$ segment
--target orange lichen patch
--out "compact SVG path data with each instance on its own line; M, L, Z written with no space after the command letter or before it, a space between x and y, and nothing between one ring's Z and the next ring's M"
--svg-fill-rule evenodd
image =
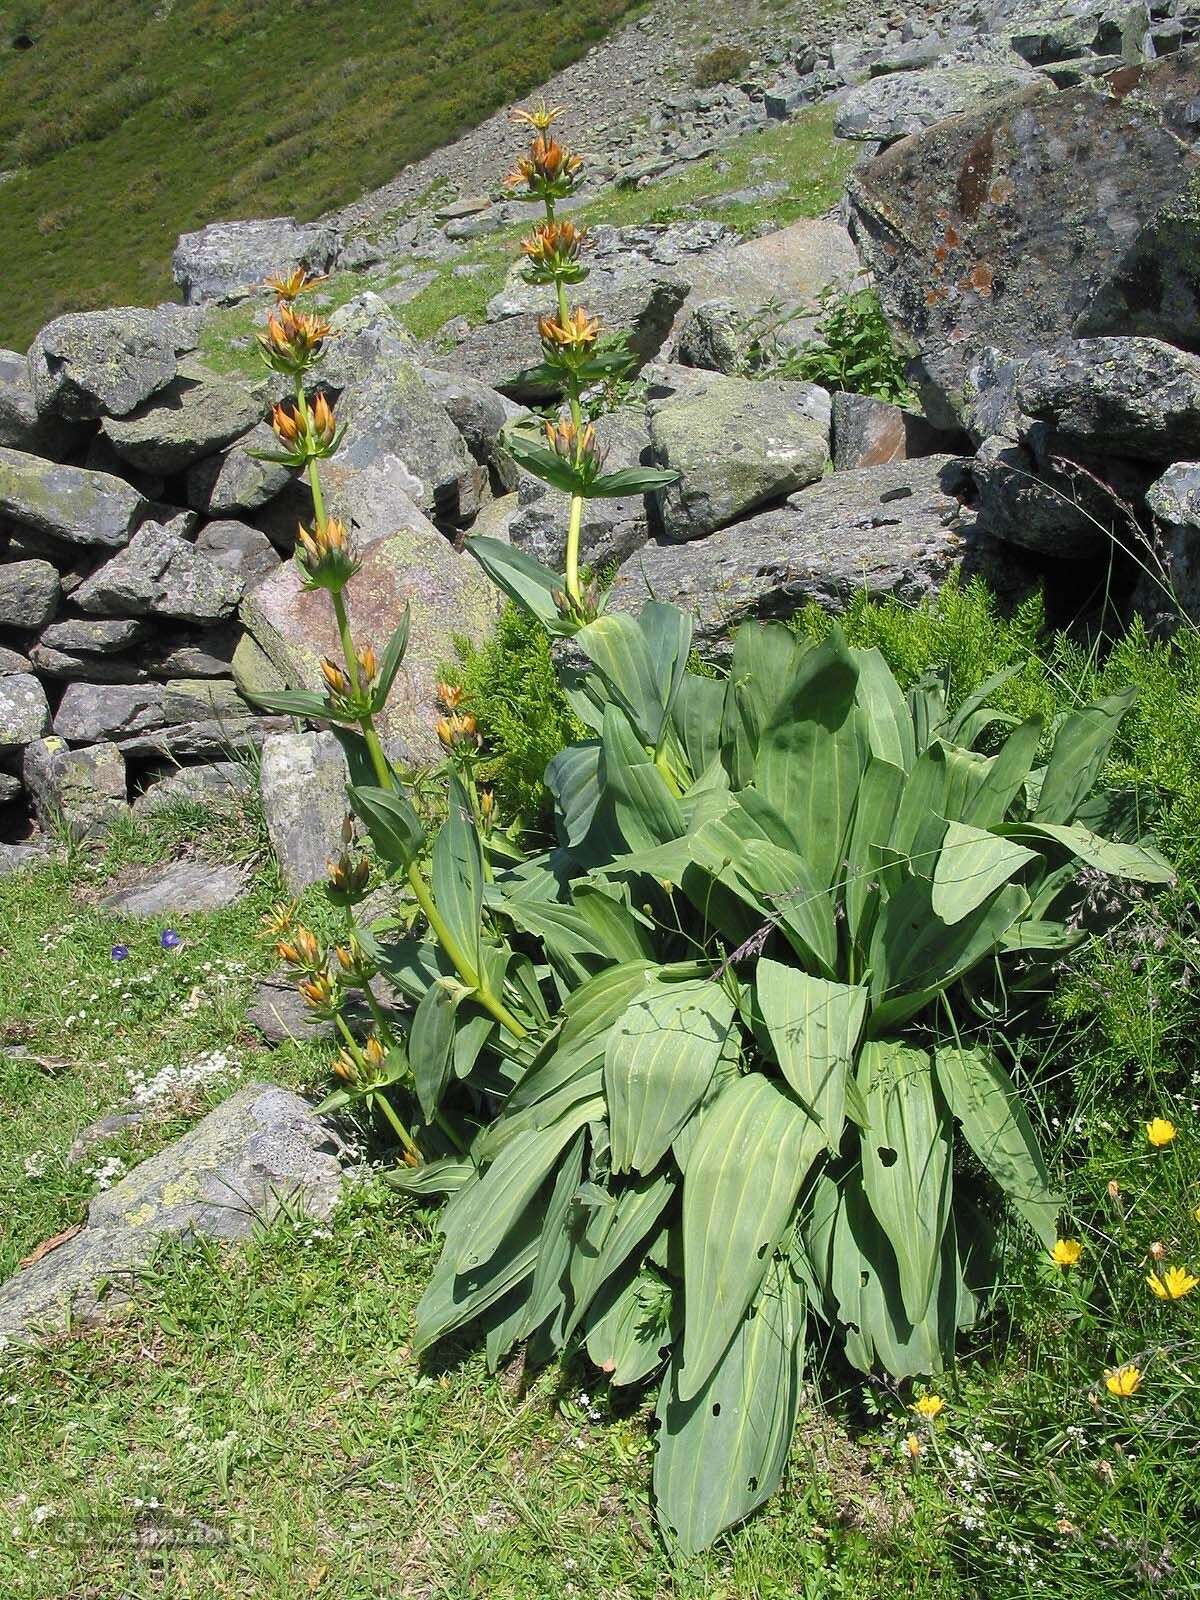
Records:
M944 241L946 246L953 248L957 246L961 241L961 237L957 230L951 225L947 225L944 235Z
M927 290L925 296L925 302L927 306L934 306L947 298L947 293L945 289L940 287L935 287Z
M989 200L996 205L1003 204L1015 194L1015 186L1011 179L1005 176L994 180L989 189Z
M983 297L991 297L994 279L993 269L985 261L975 264L967 280L970 287Z

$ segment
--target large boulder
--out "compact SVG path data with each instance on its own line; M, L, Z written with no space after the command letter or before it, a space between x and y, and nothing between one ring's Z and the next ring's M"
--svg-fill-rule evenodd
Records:
M475 460L483 465L491 465L496 461L498 441L503 428L522 413L519 406L482 382L462 373L453 373L423 366L418 369L420 377L455 425Z
M1033 355L1016 380L1015 397L1019 410L1034 421L1046 424L1059 441L1086 451L1168 461L1200 444L1200 359L1155 339L1110 337L1079 340Z
M224 450L199 461L188 470L186 481L186 502L199 512L215 517L254 511L265 505L290 484L297 476L296 469L274 462L262 460L255 452L279 453L279 441L266 421L259 424Z
M244 592L276 569L280 562L279 554L265 534L247 523L230 519L219 519L206 524L196 537L195 546L198 556L231 574Z
M124 760L115 745L104 741L84 748L69 749L61 737L54 736L37 740L28 746L23 756L22 777L39 824L45 831L60 823L77 839L106 832L126 810L126 773Z
M440 667L454 656L454 641L461 636L479 642L489 633L495 617L495 598L481 570L470 557L455 550L393 482L378 481L379 495L370 494L371 476L359 473L353 487L365 493L364 522L355 533L361 568L345 589L355 639L382 650L399 621L406 602L411 608L411 640L380 727L407 760L427 760L439 752L434 726L438 716L434 698ZM288 563L247 593L241 607L241 619L285 683L292 688L322 689L321 657L340 658L340 644L326 595L304 589L296 563ZM325 474L331 510L344 517L350 513L336 474Z
M45 692L37 678L27 673L18 672L0 676L0 751L21 749L46 732L50 725L50 711Z
M506 527L509 541L555 571L563 568L570 498L523 469L516 469L518 508ZM594 567L622 561L645 542L649 534L645 495L586 499L580 533L580 559ZM595 424L599 446L606 452L604 470L608 472L650 464L650 442L643 414L628 407L602 415Z
M152 308L126 307L90 312L71 312L51 322L38 333L28 354L29 377L38 412L75 420L123 416L175 380L178 354L196 347L201 321L199 314L181 306L165 305Z
M283 877L290 891L296 893L325 878L328 862L338 854L341 826L347 810L347 770L344 756L335 736L329 732L285 733L273 735L263 746L261 762L261 791L264 812L271 843Z
M829 455L831 407L828 393L816 385L782 380L757 381L715 374L648 408L650 435L655 462L681 475L661 496L662 525L670 539L699 539L772 500L780 499L822 477Z
M138 470L163 476L179 472L210 455L251 429L262 417L263 401L242 385L195 369L196 376L181 376L126 415L104 419L103 430L120 459Z
M1191 187L1200 166L1188 110L1200 92L1195 51L1124 72L1103 87L1084 86L1056 93L1040 85L1023 90L998 107L949 119L893 146L850 176L851 229L877 284L888 318L911 356L910 373L935 424L950 428L963 418L967 374L986 347L1010 358L1073 336L1135 332L1186 345L1200 344L1200 278L1193 265L1200 227Z
M19 451L0 447L0 517L8 517L42 535L76 544L96 544L119 547L126 543L133 529L151 509L148 502L129 484L111 475L53 463Z
M215 622L232 614L246 588L241 571L216 561L191 538L195 518L183 513L167 522L145 522L127 546L78 587L72 599L81 610L92 615L124 617L153 614L197 622Z
M1101 556L1116 542L1128 541L1130 530L1126 501L1132 497L1115 492L1094 469L1041 449L1039 441L1013 441L1003 435L984 439L969 466L975 487L977 525L989 535L1034 552L1059 559L1076 560Z
M14 351L0 349L0 447L11 448L54 459L60 459L71 451L78 441L80 431L76 426L50 414L39 415L34 398L27 357Z
M220 910L241 898L246 891L247 869L241 866L184 860L151 867L140 873L135 881L105 895L100 902L101 908L117 915L145 919Z
M1149 560L1138 581L1132 606L1163 632L1174 626L1180 615L1194 622L1200 621L1200 461L1178 461L1149 490L1145 503L1154 519L1159 536L1159 561Z
M835 474L791 497L784 505L685 545L649 543L616 573L611 604L618 610L636 611L649 597L671 602L694 614L698 645L708 653L722 654L730 630L747 618L787 616L813 600L833 612L844 610L857 595L895 596L912 605L936 593L951 573L984 573L1003 596L1020 592L1027 578L1014 557L977 534L972 516L959 499L967 487L964 461L950 456L933 457Z
M211 300L238 299L262 283L268 273L302 266L318 274L328 270L337 251L336 231L328 224L302 224L287 216L236 222L218 222L180 236L172 257L172 272L189 306Z
M54 718L54 732L58 738L83 743L90 743L161 728L167 720L163 710L164 686L154 683L128 684L98 684L90 682L71 682L66 686Z
M1038 75L1018 62L979 62L948 65L878 77L850 90L834 112L834 132L841 138L888 143L915 133L950 116L982 110L1011 93L1038 81Z
M830 219L803 219L757 238L715 250L688 263L689 315L705 302L721 301L738 319L756 317L770 306L779 325L779 338L782 343L799 343L812 332L819 297L826 288L851 285L862 269L850 235L841 223Z
M1146 37L1151 25L1151 14L1142 0L1025 0L1016 6L1005 6L993 24L1015 52L1035 66L1047 66L1092 55L1133 63L1143 59Z
M840 471L879 465L946 451L962 441L958 435L949 443L946 435L932 428L923 416L872 396L840 391L832 396L832 454L834 469Z
M25 630L38 629L52 618L57 607L60 589L58 571L52 564L43 560L33 559L0 565L0 626Z

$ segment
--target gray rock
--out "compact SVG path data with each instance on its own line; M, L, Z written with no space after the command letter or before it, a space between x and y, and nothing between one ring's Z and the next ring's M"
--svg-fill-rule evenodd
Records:
M453 657L456 636L479 642L492 630L496 599L482 571L470 557L455 550L404 494L385 465L365 472L341 471L336 457L323 474L330 511L354 521L361 567L345 592L356 638L382 650L399 620L406 601L411 607L410 644L381 723L384 736L400 742L411 761L437 758L435 691L441 665ZM325 595L303 589L295 563L288 563L252 589L241 603L241 620L288 687L321 689L320 657L340 655L340 645ZM351 508L362 505L361 517Z
M506 543L511 543L511 527L519 506L519 495L514 491L486 503L481 509L471 528L471 537L485 537L494 538Z
M0 448L0 517L8 517L38 533L75 544L96 544L118 547L125 545L132 531L151 508L140 493L117 477L50 462L13 450Z
M165 305L153 308L125 307L101 311L69 313L51 322L36 336L28 356L30 382L38 412L75 420L123 416L172 382L176 375L178 354L196 347L201 321L198 314L182 306Z
M102 908L117 915L148 919L168 914L179 915L220 910L241 898L246 889L246 874L243 868L198 862L178 862L147 869L135 884L106 894L100 902Z
M13 650L6 647L0 646L0 677L20 673L28 673L30 669L30 663L28 658Z
M494 389L462 373L453 373L422 366L417 369L421 379L447 413L462 437L473 458L481 464L490 465L494 462L498 437L505 425L521 414L521 408Z
M890 142L917 132L945 118L983 109L1015 91L1038 81L1038 74L1017 64L983 63L957 65L902 72L874 79L849 91L834 113L834 131L838 137L857 140Z
M935 593L952 573L984 573L999 593L1009 599L1029 583L1015 557L979 536L957 496L968 483L961 459L938 456L833 475L791 497L785 505L686 545L648 544L617 572L611 604L618 610L635 611L650 597L680 605L696 617L698 645L708 653L723 654L729 630L747 618L787 616L812 601L839 612L861 593L879 597L893 595L912 605Z
M311 884L325 880L327 863L338 854L341 826L347 811L346 785L348 776L345 759L335 736L330 732L290 733L274 734L263 746L261 765L262 800L269 835L284 880L292 893L300 893Z
M554 386L522 375L542 359L536 313L528 312L468 330L454 349L432 351L429 363L468 374L517 401L532 402L553 397ZM676 313L688 294L688 284L663 268L660 274L610 293L588 298L588 308L607 329L626 333L638 367L657 355L670 332Z
M187 802L209 806L226 807L241 803L251 791L251 779L247 765L234 761L220 761L188 766L169 768L163 776L154 779L133 800L134 815L144 816L179 802Z
M82 749L68 749L60 737L49 737L30 744L24 754L22 776L40 826L47 830L61 822L76 840L105 833L126 810L126 771L123 757L112 743L99 743Z
M1114 538L1129 536L1126 513L1093 471L1064 461L1059 468L1050 460L1038 458L1028 447L1001 437L985 439L969 466L976 487L978 526L992 536L1039 553L1062 559L1084 559L1105 553Z
M17 872L44 864L47 859L47 852L44 846L28 844L7 844L0 842L0 878ZM0 1318L0 1335L3 1335L3 1322ZM3 1299L3 1290L0 1288L0 1304Z
M660 496L663 528L671 539L699 539L771 500L780 499L820 478L828 461L831 411L829 394L815 385L777 380L760 381L714 375L687 392L648 406L650 434L655 462L680 474L680 479Z
M169 725L195 722L210 719L230 719L235 721L248 715L250 709L242 699L232 680L217 678L172 679L162 686L162 707L164 723Z
M160 1238L203 1235L223 1240L244 1239L283 1208L326 1220L341 1194L341 1144L304 1101L289 1090L255 1082L239 1090L172 1145L135 1167L124 1179L91 1201L87 1228L0 1287L0 1335L17 1341L100 1320L108 1309L136 1295L137 1274L147 1266Z
M101 616L162 615L195 622L218 621L234 612L245 586L240 573L214 561L189 538L195 518L185 513L167 523L145 522L124 550L112 558L79 587L72 598L82 611Z
M1161 571L1151 559L1139 579L1133 598L1133 608L1147 618L1160 631L1169 631L1181 616L1200 622L1200 461L1176 461L1147 493L1146 503L1161 536Z
M208 758L227 757L229 753L259 749L267 737L290 726L289 719L282 717L256 717L244 713L169 725L159 730L123 736L118 741L119 749L131 760L178 760L194 757Z
M711 300L692 306L685 319L677 343L677 358L683 365L730 375L740 372L748 352L752 337L747 318L729 300Z
M46 732L50 725L50 711L44 690L36 678L26 673L14 673L0 676L0 751L26 746Z
M69 1166L78 1166L100 1145L133 1128L137 1127L147 1120L148 1112L108 1112L95 1119L76 1134L67 1152L66 1161Z
M1056 93L1037 86L1020 92L1002 107L950 119L888 149L849 179L852 230L896 334L911 357L910 372L934 424L952 428L963 418L968 373L988 347L1007 359L1050 347L1062 338L1135 333L1190 347L1200 343L1200 284L1193 267L1200 227L1190 188L1200 169L1187 109L1200 94L1200 72L1188 53L1129 70L1131 81L1109 96L1087 86Z
M1133 63L1143 59L1143 42L1150 26L1150 15L1145 4L1123 0L1068 0L1064 3L1037 4L1020 6L1006 22L1004 32L1012 49L1032 64L1041 66L1093 53L1100 55L1113 54L1120 62Z
M283 972L266 978L259 984L247 1013L247 1022L261 1033L268 1043L275 1045L294 1040L303 1042L310 1039L333 1040L337 1030L332 1022L314 1020L311 1012L298 992L295 978ZM357 1037L365 1037L373 1028L374 1020L367 1004L360 994L352 992L348 997L343 1016Z
M279 443L267 422L261 422L225 451L198 462L189 469L186 480L186 502L198 511L214 517L225 517L232 513L253 511L265 505L290 484L297 475L295 469L255 458L254 451L279 452Z
M263 401L240 384L211 374L201 378L181 376L128 413L103 419L102 428L118 457L139 470L164 476L180 472L240 437L262 420Z
M19 777L9 772L0 771L0 806L7 805L20 797L23 792L23 786Z
M1157 340L1144 338L1097 338L1076 341L1033 355L1015 383L1019 410L1051 427L1056 438L1093 453L1109 452L1163 462L1200 444L1200 359Z
M54 731L59 738L85 743L91 743L120 735L144 732L160 728L167 722L163 709L163 685L154 683L126 684L100 684L89 682L72 682L67 685L54 717Z
M105 620L84 618L64 620L50 624L41 633L39 643L52 649L106 655L123 651L138 643L146 636L146 626L144 622L132 619Z
M0 447L10 448L53 459L61 459L75 448L79 438L79 429L64 420L51 415L39 416L34 400L26 355L0 349Z
M233 671L232 665L239 640L245 635L235 618L229 622L190 630L171 627L156 639L148 641L139 652L139 660L153 676L164 678L229 677Z
M0 565L0 626L23 630L33 630L41 627L52 618L57 608L60 587L58 573L54 566L47 562L35 559Z
M131 684L145 682L149 676L147 670L137 660L120 656L108 656L79 651L61 651L37 641L30 649L30 661L40 675L69 682L76 681L97 684Z
M213 223L199 230L181 235L172 256L172 272L189 306L211 300L237 299L261 284L268 273L303 266L318 274L327 271L336 254L338 242L335 230L327 224L301 224L288 216L248 221Z
M234 650L231 667L234 680L239 690L248 701L255 703L256 697L274 693L286 687L282 676L250 633L243 631Z
M266 535L249 524L237 520L223 519L207 523L194 540L197 555L232 575L244 592L266 577L280 565L280 557Z
M518 509L508 525L509 542L555 570L562 570L570 498L523 469L516 469ZM579 551L582 561L595 567L623 560L644 543L649 535L645 495L585 500ZM601 415L596 424L597 438L606 455L604 470L608 472L650 464L650 440L643 414L627 408Z
M477 195L458 198L435 207L433 213L436 220L443 222L464 218L482 213L491 208L493 203L489 195Z

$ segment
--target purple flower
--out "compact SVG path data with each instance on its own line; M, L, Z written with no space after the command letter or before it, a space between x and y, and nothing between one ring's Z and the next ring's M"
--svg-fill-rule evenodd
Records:
M175 950L183 943L181 936L172 929L164 929L160 937L160 944L164 950Z
M123 944L115 944L111 947L110 954L112 961L125 961L129 956L130 952L127 946Z

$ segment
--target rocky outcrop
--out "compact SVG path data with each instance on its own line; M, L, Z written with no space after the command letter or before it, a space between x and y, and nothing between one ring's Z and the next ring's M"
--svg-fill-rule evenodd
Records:
M28 365L31 388L38 413L76 420L124 416L175 380L178 354L195 347L200 327L199 315L182 307L165 305L150 309L128 307L105 311L67 314L48 324L37 336L29 352Z
M329 225L297 223L293 218L281 217L246 222L216 223L180 237L172 258L172 272L189 306L207 301L237 299L259 286L269 272L301 265L318 274L328 270L337 251L337 234Z

